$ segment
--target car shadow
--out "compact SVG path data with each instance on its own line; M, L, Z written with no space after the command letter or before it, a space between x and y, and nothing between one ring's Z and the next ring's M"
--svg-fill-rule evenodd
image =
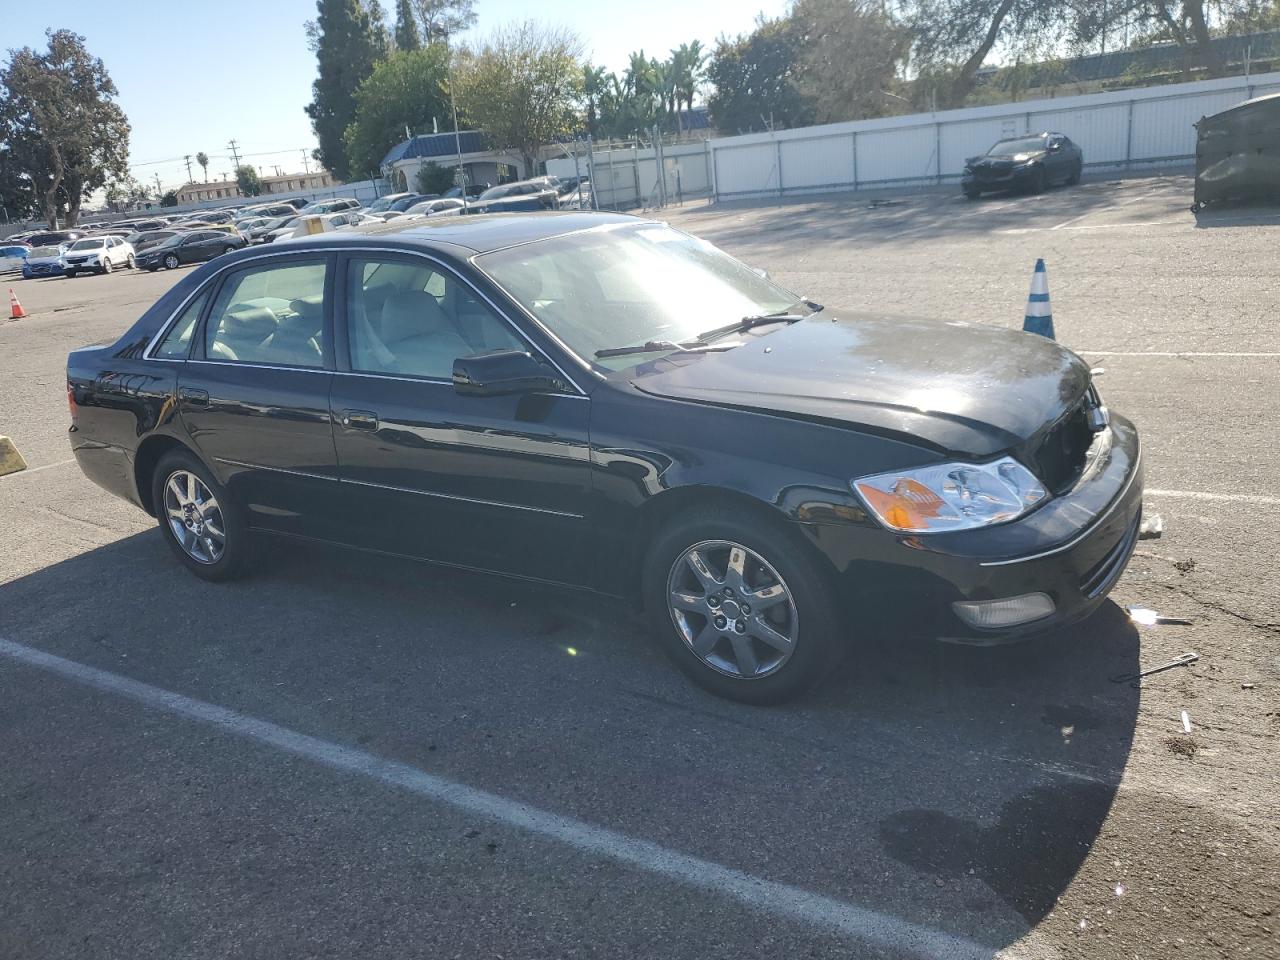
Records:
M599 750L664 787L638 807L618 773L593 773L596 792L616 789L617 829L637 833L687 817L680 797L693 784L720 784L726 805L741 801L759 811L779 806L777 775L786 780L786 817L774 826L763 813L755 828L783 844L762 867L780 879L973 937L997 950L1024 935L1051 911L1103 829L1132 746L1141 692L1109 678L1138 670L1140 638L1124 613L1110 602L1086 621L1037 640L1009 647L969 648L883 637L856 644L841 668L810 696L782 708L751 708L713 698L687 683L651 645L637 615L616 600L331 548L265 541L258 549L258 576L236 584L205 584L178 568L156 530L131 536L0 586L5 638L268 719L424 766L441 763L433 727L441 714L482 717L492 730L511 724L556 730L556 750L541 759L549 791L572 780L555 766L599 768ZM449 773L492 790L515 759L485 764L483 741ZM818 862L790 875L789 850ZM530 801L569 806L576 794L551 794ZM676 761L690 737L697 751L687 768Z
M1194 210L1195 224L1198 229L1210 229L1226 227L1255 226L1266 226L1280 224L1280 207L1273 203L1254 200L1225 200L1214 202L1198 210Z

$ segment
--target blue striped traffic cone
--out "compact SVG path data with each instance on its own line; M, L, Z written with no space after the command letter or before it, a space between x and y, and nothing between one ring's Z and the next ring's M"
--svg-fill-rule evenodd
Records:
M1050 303L1044 259L1037 259L1034 270L1023 328L1024 332L1032 333L1055 339L1055 334Z

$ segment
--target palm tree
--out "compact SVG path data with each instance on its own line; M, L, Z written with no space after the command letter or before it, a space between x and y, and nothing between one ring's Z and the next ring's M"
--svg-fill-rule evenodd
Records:
M709 55L703 50L701 42L696 39L689 44L683 44L678 48L672 50L672 63L675 70L675 85L677 93L677 103L682 104L691 112L693 108L693 101L698 89L706 79L706 65Z
M664 114L668 120L675 114L676 102L675 71L671 61L663 62L653 59L650 63L650 74L653 94L656 100L657 109L655 113Z
M588 131L593 138L597 132L598 113L597 108L602 95L605 91L605 80L606 74L603 67L594 67L589 64L583 64L583 90L587 105L587 112L586 116Z
M196 156L196 160L203 170L203 181L208 182L207 170L209 162L209 158L207 154L203 152L198 152Z

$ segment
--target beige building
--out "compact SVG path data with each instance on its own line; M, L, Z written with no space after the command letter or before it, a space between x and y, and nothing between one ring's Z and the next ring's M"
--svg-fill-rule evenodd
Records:
M260 175L261 196L302 193L332 188L341 184L332 177L327 170L308 173L301 172L274 176ZM216 200L233 199L240 196L235 180L228 180L186 184L176 190L179 205L186 205Z
M213 200L233 198L239 195L235 181L216 181L201 183L188 183L177 189L178 205L188 205Z

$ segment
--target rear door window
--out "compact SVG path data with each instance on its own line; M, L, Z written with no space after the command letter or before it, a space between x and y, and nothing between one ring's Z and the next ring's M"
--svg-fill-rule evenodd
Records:
M205 355L207 359L226 362L323 369L330 350L326 325L326 260L316 259L304 261L295 260L244 269L227 278L216 296L205 325Z
M209 296L208 290L193 299L171 328L166 336L153 352L154 358L184 360L189 357L191 344L197 321Z

